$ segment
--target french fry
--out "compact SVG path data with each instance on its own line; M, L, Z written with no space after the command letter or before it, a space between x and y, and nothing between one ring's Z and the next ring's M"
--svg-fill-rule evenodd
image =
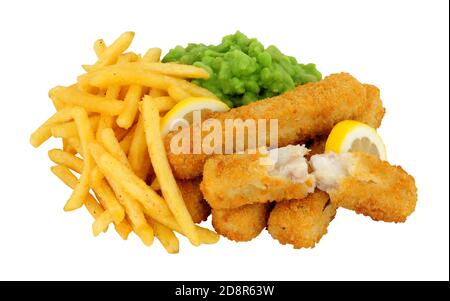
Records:
M93 187L94 192L102 205L105 209L109 211L115 224L121 223L124 219L125 215L125 211L117 199L113 191L107 182L103 178L98 185Z
M103 129L112 127L114 120L112 116L110 115L105 114L101 114L100 122L99 123L97 128L96 137L97 141L99 138L99 134ZM119 85L114 85L109 87L108 87L106 91L105 97L111 99L118 99L121 90L121 86ZM119 57L119 61L122 61L121 57L120 59Z
M150 99L146 98L143 102L143 110L142 114L144 121L144 130L150 157L161 188L162 193L170 209L178 223L192 244L199 246L200 242L195 225L187 209L180 191L171 170L167 157L160 131L160 121L159 112L156 106L152 103Z
M120 223L121 224L115 225L115 229L118 234L120 235L123 240L127 240L129 233L131 233L133 231L131 226L129 222L125 219Z
M126 155L122 148L121 148L120 144L116 138L113 130L109 128L105 129L103 129L100 134L100 142L110 154L118 160L127 167L131 168Z
M119 65L111 65L100 69L95 72L89 73L82 77L92 77L93 75L108 74L112 74L112 73L127 69L134 70L140 72L152 72L156 73L170 76L178 78L201 78L205 79L209 78L209 73L205 70L201 68L194 66L175 63L166 63L154 62L142 60L138 62L132 62Z
M115 181L119 185L132 197L139 201L143 205L145 213L156 220L172 229L177 228L177 223L165 202L159 195L146 185L144 181L137 176L129 169L105 150L100 144L93 142L90 146L90 151L103 174L107 175L111 179Z
M144 61L151 62L158 62L160 61L161 53L162 52L160 48L150 48L145 54L143 58Z
M104 211L94 222L92 225L92 230L93 234L95 237L99 235L100 233L105 232L107 231L109 226L113 221L112 222L112 217L109 211Z
M94 162L90 154L87 149L89 143L93 142L94 138L87 113L84 109L79 107L71 108L71 113L77 127L78 132L80 139L82 148L85 155L83 166L83 168L78 185L77 185L66 204L64 210L68 211L76 209L82 206L90 188L89 184L91 171L94 165Z
M111 213L112 217L116 224L121 222L124 217L124 211L115 197L112 192L111 188L109 188L107 183L103 180L103 174L102 178L97 182L91 184L96 194L104 207ZM48 152L49 158L55 163L70 169L76 172L81 174L83 170L83 160L75 156L63 151L57 149L53 149Z
M62 100L57 98L52 98L54 99L51 99L54 106L56 110L57 111L58 111L66 107L66 105Z
M104 177L99 168L97 167L99 166L95 166L91 174L90 183L92 187L96 187L100 185L101 185L102 181L104 178Z
M151 188L156 191L160 191L161 189L157 178L155 178L152 182L150 186L150 188Z
M69 145L76 150L76 152L80 154L82 157L83 153L83 150L81 148L81 143L78 137L70 137L72 138L67 138L66 140Z
M102 214L102 215L97 218L92 225L92 229L94 236L98 236L101 232L106 232L106 231L111 223L113 223L113 219L109 211L105 210ZM118 234L120 235L123 240L127 240L129 234L133 231L132 227L129 222L125 219L120 223L118 224L114 224L115 229Z
M134 199L127 194L115 181L107 176L108 181L110 184L116 196L119 201L124 207L127 215L135 232L141 239L145 245L149 246L152 244L154 235L152 227L150 227L147 221L143 212L142 205Z
M138 103L142 95L142 87L138 85L131 85L125 97L124 101L125 105L124 104L124 109L119 115L116 121L117 125L123 128L127 129L131 127L135 119L138 108Z
M104 174L109 174L111 179L113 179L119 185L132 197L139 201L143 207L145 214L154 220L179 233L185 235L183 231L177 223L164 200L159 195L146 185L144 181L137 177L132 171L127 168L111 155L98 143L92 143L90 146L91 153ZM201 244L211 244L216 243L219 239L219 235L213 231L196 225L196 230L198 231Z
M184 90L189 94L193 96L202 96L217 99L217 96L208 90L193 84L185 80L151 71L133 69L129 68L118 68L117 70L94 73L89 80L79 76L79 82L87 82L91 85L100 88L115 84L132 85L134 84L163 90L167 90L171 86L178 86Z
M196 226L196 229L198 233L200 240L202 244L214 244L218 242L220 238L220 235L213 231L209 230L209 229L198 226ZM177 232L181 233L178 231L177 231Z
M215 99L218 99L216 95L208 90L185 80L183 80L179 82L180 89L181 88L189 94L193 96L202 97L207 97Z
M93 227L99 228L94 231L94 235L97 235L101 232L105 232L112 221L111 216L109 212L104 210L103 208L91 194L88 194L87 198L84 205L90 213L95 219ZM51 171L64 183L68 186L73 189L77 186L78 180L67 167L59 165L51 167ZM115 226L116 231L125 241L132 229L128 222L125 220L119 224Z
M56 125L51 128L51 132L53 137L68 138L72 137L76 137L78 135L77 128L75 122L71 121L72 122L68 122ZM92 129L96 129L100 119L100 116L96 114L97 115L90 116L89 119L90 124Z
M108 181L112 188L118 200L124 207L132 225L132 226L136 233L147 246L151 245L153 241L153 229L148 224L143 212L142 205L131 197L118 185L117 185L113 179L107 177ZM129 164L126 156L121 148L119 143L116 138L112 129L103 129L100 135L101 142L109 153L116 159L129 168Z
M52 96L60 99L67 104L71 104L77 106L83 107L86 111L99 113L114 116L118 115L123 110L124 106L124 102L116 99L108 99L108 98L90 94L86 92L80 90L75 87L68 88L64 87L55 87L49 92Z
M155 235L157 238L161 243L168 253L173 254L174 254L179 252L179 241L178 239L172 230L161 224L148 218L150 224L153 228Z
M114 118L111 115L103 114L102 113L99 124L97 128L96 137L97 141L99 138L99 134L103 129L112 127L114 122ZM121 87L118 85L114 85L107 88L105 97L111 99L118 99L120 93Z
M92 45L98 60L92 65L83 65L87 73L78 77L77 83L68 87L55 87L48 92L57 112L39 127L30 137L30 142L35 148L52 136L63 139L63 149L52 149L47 154L56 165L51 168L52 172L73 190L63 210L72 210L84 205L93 217L92 231L95 236L107 231L109 225L113 224L117 233L125 240L133 230L147 247L157 238L169 253L179 253L179 242L175 232L185 235L193 245L216 243L219 239L219 234L194 224L185 205L168 163L159 128L160 117L178 102L193 96L217 98L213 93L190 82L190 78L209 78L208 71L195 66L176 63L161 63L161 48L150 48L142 57L134 52L126 52L135 34L127 31L108 47L101 38ZM145 182L153 172L152 161L157 175L149 187ZM154 191L161 190L163 197ZM73 174L79 173L79 178ZM88 192L92 187L93 193Z
M133 228L134 231L145 245L147 246L151 246L153 244L154 238L154 231L153 229L148 223L146 227L137 229Z
M63 151L64 151L73 155L76 155L78 153L76 149L71 145L67 138L63 138Z
M139 60L141 56L133 52L128 52L120 55L118 61L116 65L119 65L125 63L131 62L135 62Z
M49 151L48 150L48 155L51 161L52 161L56 164L63 166L72 170L80 174L82 173L83 167L83 160L69 153L59 149L53 149Z
M95 64L91 66L85 66L85 70L92 71L105 66L115 63L120 55L129 47L134 37L134 32L125 32L108 47L103 51Z
M56 110L57 111L58 111L66 107L68 106L64 103L64 102L59 99L55 99L57 98L51 100ZM73 154L76 154L76 150L72 147L71 146L65 138L62 139L63 145L63 150Z
M159 112L165 112L170 110L177 102L173 98L168 96L164 96L153 98L151 98L152 97L146 95L146 96L143 98L148 97L152 99L152 100L158 109Z
M94 46L93 47L97 57L100 58L102 54L103 54L106 49L107 48L105 43L103 39L99 39L94 42Z
M135 119L138 108L138 103L141 97L144 93L144 87L137 85L131 85L128 90L124 99L125 103L125 108L123 112L119 115L116 122L121 127L127 129L132 125ZM147 62L155 62L159 60L161 53L161 49L157 48L150 48L142 59L142 61Z
M127 133L120 142L120 145L125 154L127 154L128 156L130 146L133 139L136 126L136 123Z
M112 116L104 114L102 114L99 121L97 128L96 135L96 140L99 140L99 136L102 130L107 128L111 128L112 127L114 123L114 119Z
M159 97L166 96L168 95L165 90L158 89L154 88L150 88L149 92L148 93L149 96L153 98L155 98Z
M72 113L71 108L64 108L54 114L45 122L37 129L31 134L30 139L30 144L35 147L39 146L49 138L51 137L51 128L57 124L66 122L72 120Z
M128 155L128 160L132 170L142 179L145 180L151 168L151 163L149 155L148 155L146 139L145 137L143 120L142 116L139 118L129 150Z
M73 175L67 167L61 165L51 166L52 173L56 175L59 179L69 187L75 189L78 184L78 180L75 175ZM94 218L95 219L99 218L103 214L104 210L102 207L95 199L91 194L88 194L84 203L85 207Z
M101 88L116 84L129 85L138 85L160 89L165 90L171 85L175 85L181 80L176 78L154 72L139 70L128 68L121 68L121 69L110 71L97 72L91 75L89 74L80 76L77 80L81 83L87 83L92 86ZM89 76L91 77L87 79L83 77Z
M115 85L108 87L105 94L105 97L112 99L116 99L118 98L120 93L121 87L120 85Z
M183 100L189 97L191 97L191 95L181 88L179 86L173 85L168 88L168 93L171 98L178 102Z
M147 62L139 62L135 63L131 63L128 65L136 64L138 69L141 68L145 70L171 76L183 78L201 78L205 79L209 78L209 73L205 70L196 66L188 65L173 63ZM124 65L125 68L129 66Z
M117 139L117 140L121 141L126 135L128 133L129 129L125 129L113 124L113 126L112 128Z

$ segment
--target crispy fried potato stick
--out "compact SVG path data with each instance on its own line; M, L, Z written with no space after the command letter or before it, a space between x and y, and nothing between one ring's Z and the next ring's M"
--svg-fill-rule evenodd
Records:
M77 138L78 134L75 122L71 121L73 122L68 122L56 125L51 128L51 132L53 137L68 138L76 136ZM97 127L100 119L100 115L94 115L89 117L90 124L92 129L98 128Z
M82 206L90 188L89 182L90 178L90 174L94 166L94 162L90 154L87 149L89 143L93 142L94 138L87 113L84 109L79 107L71 108L71 113L76 124L80 139L83 152L85 156L83 167L83 170L80 177L79 183L73 191L73 192L66 204L64 210L68 211L76 209Z
M49 138L51 137L51 129L54 125L72 120L73 119L72 114L71 108L64 108L54 114L45 122L37 129L31 134L30 139L30 144L35 147L39 146Z
M185 235L185 233L177 223L164 200L129 169L122 164L108 153L106 151L102 146L97 143L92 143L90 146L90 151L103 173L107 174L121 186L133 197L143 205L145 214L169 228L181 234ZM218 234L208 229L196 226L196 229L199 235L201 244L215 244L220 238Z
M148 95L145 95L144 98L150 98L152 102L154 102L160 113L169 111L177 102L172 97L168 96L162 96L154 98ZM142 109L142 102L143 104L142 100L139 104L139 108Z
M115 63L120 55L130 46L132 41L134 37L134 32L125 32L100 54L100 56L97 61L94 65L90 66L84 65L84 69L88 71L93 71L105 66Z
M124 105L123 101L115 99L109 99L105 97L94 95L80 90L75 87L68 88L59 86L52 89L49 93L54 97L59 98L67 104L71 104L73 105L82 107L86 109L86 111L100 113L113 116L119 115L123 109Z
M123 220L124 216L124 211L114 196L111 190L108 185L102 178L99 182L95 183L92 187L95 193L98 197L101 202L103 207L107 209L111 214L115 222L119 223ZM80 174L83 172L83 160L73 155L63 151L56 149L52 149L54 150L50 150L48 154L50 159L55 163L66 167Z
M100 133L100 140L99 140L106 150L128 168L132 168L131 167L128 161L127 157L115 135L114 131L110 128L105 128L107 129L103 129Z
M184 90L178 86L173 85L168 88L168 93L170 97L171 97L178 102L183 100L189 97L191 97L191 95Z
M142 179L145 180L151 168L151 163L149 155L147 149L147 145L144 130L144 123L142 115L139 118L134 134L128 153L128 160L132 170Z
M177 85L184 89L185 91L193 96L202 96L217 99L217 97L210 91L195 85L185 80L177 78L154 72L138 70L126 68L122 68L114 71L115 72L105 72L92 75L90 79L86 80L85 78L79 77L78 81L94 86L99 88L117 84L126 85L132 85L134 84L163 90L167 90L170 86Z
M166 96L168 95L166 91L164 90L154 88L150 88L149 92L148 93L149 96L153 98L159 97Z
M125 104L125 108L118 117L116 122L120 127L128 129L130 127L131 127L135 119L138 109L138 104L140 100L143 93L143 87L138 85L131 85L126 95L124 100ZM154 61L159 59L161 52L161 50L157 48L154 48L149 50L143 58L141 62L146 63L153 64ZM153 66L152 64L148 66Z
M199 245L200 242L196 230L195 225L184 202L181 192L178 187L169 165L160 131L160 121L159 112L156 106L148 98L143 101L143 113L142 111L144 126L145 136L147 143L149 154L156 174L161 187L162 193L171 211L182 229L185 231L186 235L193 245Z
M81 143L78 137L71 137L66 139L69 145L75 149L77 153L83 156L83 151L81 147Z
M83 159L79 158L74 155L59 149L53 149L49 151L48 150L48 155L50 159L50 160L59 165L65 166L66 167L80 174L82 173L83 167Z
M150 246L153 242L154 234L152 227L148 224L143 212L142 205L134 199L129 196L115 181L107 177L108 181L110 184L117 198L124 207L127 215L136 234L140 237L142 241L146 246Z
M120 142L120 145L125 154L128 155L131 144L133 139L136 126L136 124L130 129L129 129L125 136L124 136Z
M87 198L84 204L87 209L90 213L95 219L93 227L97 228L99 229L94 230L94 235L98 235L98 233L103 232L107 230L108 226L112 221L112 218L109 212L104 210L102 206L98 203L92 195L88 194ZM73 189L77 186L78 180L70 171L67 167L58 165L51 168L51 171L59 178L68 186ZM125 219L121 223L115 226L116 231L125 241L132 230L129 224ZM104 225L94 226L95 225L100 223Z
M131 85L129 88L124 100L125 106L124 104L124 109L119 115L116 122L120 127L127 129L131 127L135 119L138 108L138 103L142 95L142 86L136 85Z
M132 170L129 169L105 150L100 144L95 142L90 144L90 150L99 167L103 174L107 175L111 179L117 182L132 197L136 199L144 206L146 213L156 220L172 228L176 227L175 219L163 199L146 185L144 181L134 174Z
M145 54L143 58L144 61L149 62L159 62L160 60L161 52L162 52L160 48L150 48Z
M106 49L107 48L105 43L103 39L99 39L95 41L93 47L97 57L100 58L102 54L103 54Z
M153 228L156 236L168 253L173 254L178 253L179 251L179 241L178 239L172 230L165 226L155 221L151 220L151 218L148 218L150 224Z
M145 61L143 60L139 62L132 62L124 64L118 65L119 64L107 66L98 70L94 72L90 72L81 76L80 77L82 82L87 79L87 80L91 79L96 76L104 76L108 74L113 74L127 69L129 70L133 70L137 72L148 72L161 74L178 78L209 78L209 73L205 70L201 68L194 66L175 63L165 63Z
M147 246L151 245L153 241L153 229L148 224L143 212L141 204L127 194L114 180L107 177L108 181L112 188L118 200L124 207L135 232ZM109 128L110 129L103 129L100 134L101 142L112 156L126 166L129 167L129 163L114 134L113 130Z
M106 208L110 213L113 219L114 223L118 224L124 220L125 216L125 211L116 197L113 191L107 182L103 178L99 183L94 186L93 187L94 192L104 208Z

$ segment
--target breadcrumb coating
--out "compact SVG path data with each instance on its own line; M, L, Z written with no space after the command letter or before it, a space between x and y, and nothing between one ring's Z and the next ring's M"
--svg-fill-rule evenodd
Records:
M295 248L313 248L327 232L327 228L329 224L333 219L336 213L336 206L329 202L330 199L327 193L320 191L316 191L305 198L300 200L290 200L277 203L271 212L268 222L268 231L274 239L278 240L282 244L291 244Z

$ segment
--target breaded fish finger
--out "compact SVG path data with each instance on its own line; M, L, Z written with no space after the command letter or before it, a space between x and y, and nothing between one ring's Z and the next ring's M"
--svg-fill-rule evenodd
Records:
M378 127L384 114L384 110L376 87L362 84L348 73L332 74L321 81L300 86L279 96L259 101L240 107L232 109L224 113L215 113L210 116L216 119L222 124L222 138L225 134L225 120L231 120L242 119L265 120L268 138L271 119L278 120L278 146L284 146L295 143L304 143L318 136L327 135L336 123L347 119L351 119L367 123L373 127ZM179 133L174 132L165 137L165 143L170 163L175 176L180 179L188 179L200 176L205 162L209 155L202 153L196 154L192 152L192 143L190 146L191 152L187 154L174 154L170 149L171 140ZM187 133L194 132L192 127ZM266 145L270 140L266 138Z
M282 244L292 244L294 248L313 248L327 232L328 225L333 220L336 213L336 206L329 201L330 199L327 193L320 191L316 191L306 198L299 200L290 200L277 203L270 214L268 222L268 231L274 239L278 240Z
M314 191L314 177L308 173L308 164L304 156L308 151L302 146L296 145L270 150L268 155L258 154L244 154L218 155L207 160L204 169L203 180L200 187L206 200L213 209L221 209L236 208L245 205L256 203L263 203L293 199L300 199L306 197L309 193ZM267 163L274 163L271 165L263 165L264 159L268 159Z
M417 190L414 179L399 166L393 166L377 157L362 153L346 153L340 154L329 153L321 155L311 156L311 163L318 188L328 193L333 204L368 216L377 221L396 222L404 222L415 209L417 198Z
M232 209L212 209L212 223L215 230L220 234L231 240L239 242L245 241L249 241L258 236L267 225L267 221L270 203L263 204L251 204Z

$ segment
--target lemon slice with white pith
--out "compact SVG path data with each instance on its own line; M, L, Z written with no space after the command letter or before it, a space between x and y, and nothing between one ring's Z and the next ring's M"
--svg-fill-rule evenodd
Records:
M205 97L189 97L179 102L168 112L164 116L161 120L161 134L164 136L169 132L178 128L178 127L188 125L192 123L193 115L194 111L199 111L201 113L201 117L204 117L205 113L210 112L225 112L231 109L227 105L219 100L211 98Z
M325 152L345 153L346 152L362 152L374 155L383 160L387 159L385 146L383 141L375 129L366 124L352 120L347 120L340 122L334 126L326 141Z

